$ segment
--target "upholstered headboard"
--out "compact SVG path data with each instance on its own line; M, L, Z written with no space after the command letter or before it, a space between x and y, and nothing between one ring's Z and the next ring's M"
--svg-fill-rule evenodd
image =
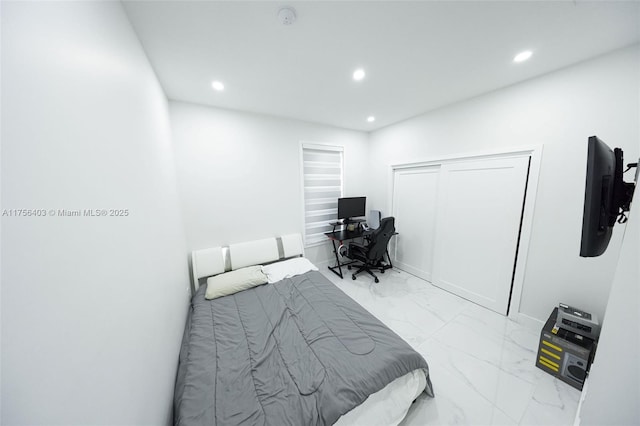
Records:
M257 240L246 242L233 244L229 245L229 254L231 262L231 269L234 270L248 266L271 262L279 259L280 257L276 238L269 238L265 239Z
M231 244L227 247L221 246L193 251L191 258L194 289L197 290L200 284L200 280L228 271L254 265L271 263L283 259L298 256L304 256L304 248L301 234L297 233L282 236Z

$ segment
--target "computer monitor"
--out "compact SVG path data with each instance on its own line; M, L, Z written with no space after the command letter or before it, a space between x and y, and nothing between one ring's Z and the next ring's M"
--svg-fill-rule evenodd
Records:
M352 218L361 217L365 216L366 212L366 197L348 197L344 198L338 198L338 219L344 219L347 221Z
M580 253L580 257L596 257L604 253L609 243L616 220L620 222L627 221L624 213L629 210L635 184L623 182L623 151L617 147L613 150L596 136L590 136L588 140L587 168Z

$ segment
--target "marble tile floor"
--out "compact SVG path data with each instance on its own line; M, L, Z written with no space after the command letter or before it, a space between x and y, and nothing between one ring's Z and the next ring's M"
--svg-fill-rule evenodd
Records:
M428 398L423 394L412 406L401 426L426 425L573 425L581 392L534 367L540 330L523 325L436 287L425 281L397 269L389 270L379 275L380 283L376 284L365 274L352 281L350 274L342 280L324 266L321 270L325 276L404 339L426 358L428 362L436 398Z

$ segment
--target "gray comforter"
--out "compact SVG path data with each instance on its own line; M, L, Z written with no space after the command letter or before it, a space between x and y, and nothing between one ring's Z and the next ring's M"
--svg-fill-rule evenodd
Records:
M426 361L405 342L318 272L309 273L209 301L203 297L207 286L201 286L193 300L183 339L175 391L174 419L176 425L332 425L341 416L360 404L371 394L381 389L396 378L417 369L429 370ZM424 392L432 396L430 380Z

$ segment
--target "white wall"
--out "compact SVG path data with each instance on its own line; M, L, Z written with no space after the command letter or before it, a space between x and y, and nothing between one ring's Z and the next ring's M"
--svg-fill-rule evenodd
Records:
M170 102L171 121L180 193L189 250L303 231L303 210L300 162L300 141L304 141L344 146L345 176L345 196L367 195L368 180L367 134L360 132L350 131L297 121L176 102ZM327 244L307 249L307 257L318 263L329 259L331 253Z
M588 136L597 135L611 146L622 147L629 160L638 157L639 123L639 50L637 46L626 49L420 116L373 133L371 139L370 195L374 203L390 207L389 192L389 172L391 164L426 160L458 154L543 144L544 148L528 261L521 303L521 313L543 321L558 302L565 302L603 316L620 245L620 230L616 229L609 250L600 258L586 259L578 257L580 243L586 162L586 144Z
M188 270L172 153L167 101L119 2L2 2L2 209L129 209L129 217L2 217L2 424L100 424L159 425L171 423L172 401L178 355L188 304Z
M640 252L639 248L640 230L640 203L636 198L625 232L619 261L617 266L596 355L590 372L584 401L580 412L581 424L598 426L607 425L631 425L640 423L640 369L638 361L640 357L640 315L639 266ZM640 192L637 187L634 195L639 196Z

